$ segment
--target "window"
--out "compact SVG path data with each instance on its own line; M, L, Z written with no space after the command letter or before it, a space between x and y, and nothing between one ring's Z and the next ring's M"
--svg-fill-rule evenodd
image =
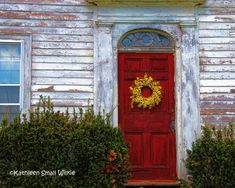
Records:
M134 30L128 33L120 40L119 45L119 50L129 51L130 50L137 50L141 49L143 52L143 50L152 51L172 51L174 48L174 44L173 39L164 32L156 30L146 29L141 29L137 30Z
M23 42L21 41L14 41L6 40L4 41L0 41L0 122L4 114L8 116L9 120L12 120L14 116L20 113L22 106L22 80L23 58L22 52Z

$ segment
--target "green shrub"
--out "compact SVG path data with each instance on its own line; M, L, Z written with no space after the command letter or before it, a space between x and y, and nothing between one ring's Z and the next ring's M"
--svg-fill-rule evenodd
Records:
M128 171L129 167L128 156L128 150L123 140L122 134L118 128L115 128L110 125L109 116L95 115L90 107L84 114L81 109L79 114L74 112L72 119L68 113L54 112L52 103L48 100L41 98L39 104L35 110L29 113L29 119L24 115L23 119L17 116L11 124L6 121L2 122L2 129L0 129L0 177L1 187L5 186L10 188L14 187L31 188L88 188L102 188L123 187L123 183L128 179L129 175ZM63 177L58 174L63 170L67 170Z
M190 176L191 186L197 188L218 188L222 187L227 188L231 188L235 187L235 143L234 136L235 136L233 127L231 125L224 128L225 129L220 129L210 128L209 126L203 127L203 132L202 137L195 142L192 146L192 149L187 151L188 157L186 160L186 167Z

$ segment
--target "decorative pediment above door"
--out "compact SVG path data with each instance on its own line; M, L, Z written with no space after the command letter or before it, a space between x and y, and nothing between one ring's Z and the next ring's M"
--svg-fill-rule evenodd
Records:
M204 0L128 0L130 1L124 0L87 0L88 3L91 3L98 6L154 6L152 5L161 6L194 6L203 4L206 1Z

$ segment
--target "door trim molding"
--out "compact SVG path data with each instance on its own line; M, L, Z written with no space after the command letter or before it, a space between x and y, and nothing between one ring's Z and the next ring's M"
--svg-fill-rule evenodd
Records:
M200 133L199 92L199 60L197 56L198 52L198 47L196 42L197 38L195 23L181 22L166 24L168 23L121 23L100 22L95 27L95 45L94 58L94 109L96 112L105 110L105 112L111 113L114 126L118 126L118 80L117 67L118 43L121 37L130 30L146 28L161 30L171 35L175 42L175 89L176 137L177 167L177 173L179 178L186 178L186 171L184 161L186 157L186 150L191 148L192 143Z

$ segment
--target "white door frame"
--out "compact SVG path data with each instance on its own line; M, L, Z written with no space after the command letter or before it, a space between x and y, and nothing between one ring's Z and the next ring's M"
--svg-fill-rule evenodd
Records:
M177 168L177 174L179 178L186 178L186 173L184 161L186 157L186 150L191 147L192 143L200 133L199 92L199 67L198 50L197 39L196 26L194 22L173 22L169 23L161 21L154 23L148 21L141 23L104 20L96 20L95 30L94 69L94 107L95 111L104 111L107 113L111 113L114 126L118 126L118 64L117 60L118 50L118 43L121 37L126 33L132 30L145 28L161 30L169 34L174 39L175 45L175 89L176 135Z

